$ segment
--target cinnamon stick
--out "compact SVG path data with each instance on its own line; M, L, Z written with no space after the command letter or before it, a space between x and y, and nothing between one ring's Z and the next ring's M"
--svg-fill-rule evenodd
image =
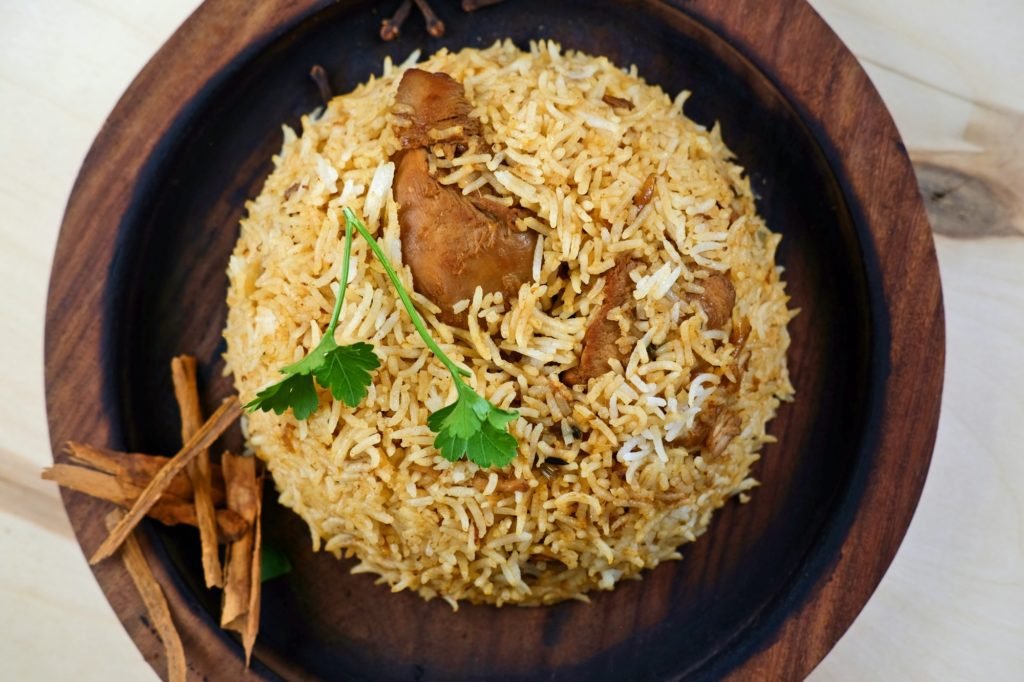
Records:
M105 500L127 509L135 503L143 489L107 473L69 464L58 464L43 470L42 479L55 482L62 487L78 491L96 498ZM149 511L147 516L166 525L183 525L198 526L192 502L165 492ZM236 513L227 509L216 510L217 541L221 543L228 543L238 538L249 528L249 524Z
M250 524L250 529L241 537L228 546L226 557L221 627L242 633L244 629L244 616L248 612L251 587L252 555L255 538L254 527L259 501L256 486L255 459L225 452L222 457L222 468L224 473L228 508L237 513Z
M116 476L119 482L131 484L142 490L169 460L166 456L122 452L71 441L65 445L72 461L90 465L94 469ZM210 462L211 496L214 506L223 504L225 499L222 473L218 464ZM176 476L165 492L189 501L193 500L194 495L192 484L185 473Z
M129 482L142 490L169 460L166 456L137 453L128 453L71 441L66 443L66 450L73 462L87 464L96 470L115 475L121 482ZM193 500L193 486L186 474L182 473L175 477L165 492L189 501ZM210 467L211 496L214 506L224 504L224 492L223 479L219 465L211 462Z
M187 675L186 659L181 639L173 621L167 601L162 589L155 577L136 538L129 532L121 546L121 554L125 567L137 589L147 610L151 622L163 644L167 661L167 674L169 682L185 682ZM113 510L105 518L107 527L112 533L123 521L126 516L119 510Z
M205 449L197 454L194 460L187 465L186 470L194 492L194 509L200 536L202 566L207 587L220 587L222 583L222 571L218 554L217 533L214 504L211 492L211 475L209 451ZM199 402L195 359L187 354L172 359L171 366L172 381L181 419L181 435L183 444L198 431L202 423L202 414Z
M250 531L229 546L221 622L223 628L238 632L241 636L245 654L246 666L250 665L252 652L259 628L261 589L261 557L262 537L261 524L263 476L256 474L256 463L254 457L240 457L225 452L223 459L230 506L250 523Z
M261 527L262 497L263 480L261 475L255 483L256 511L252 526L254 539L251 559L249 601L243 630L241 634L245 653L246 667L250 665L252 651L255 643L259 627L261 601L261 586L262 582L261 567L262 536Z
M224 400L221 405L183 447L157 474L145 488L130 510L90 558L90 563L95 564L112 555L134 528L155 504L176 475L182 471L201 451L206 449L241 416L242 407L237 397L232 397Z

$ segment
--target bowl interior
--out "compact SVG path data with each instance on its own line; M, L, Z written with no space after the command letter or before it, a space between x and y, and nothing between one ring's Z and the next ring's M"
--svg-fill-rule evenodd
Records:
M640 75L671 93L693 90L685 113L707 126L720 121L726 141L750 175L768 226L784 235L779 256L794 304L803 311L793 322L790 367L798 397L769 426L780 442L766 448L754 474L762 483L746 506L733 502L718 512L707 535L683 549L684 557L591 600L540 608L464 606L455 614L447 604L377 586L372 576L348 574L353 563L310 551L309 531L297 517L267 497L265 541L289 554L294 571L266 583L256 669L262 676L295 679L533 679L555 675L571 678L656 679L686 675L718 677L763 643L829 564L847 526L841 503L856 497L859 474L869 464L865 439L875 378L870 374L873 326L859 227L814 132L766 77L715 33L660 3L516 0L472 15L436 2L449 29L443 40L429 38L414 14L396 42L383 44L377 37L382 11L372 3L335 5L282 35L268 49L248 55L186 107L173 132L160 143L119 229L118 248L103 323L106 352L103 376L120 418L121 446L138 451L173 453L180 441L167 361L184 351L200 358L202 395L208 411L233 388L222 372L225 272L246 199L257 195L281 141L280 123L297 127L299 116L320 104L308 71L314 63L326 67L336 92L344 92L377 72L385 55L401 61L412 50L484 46L507 36L523 47L533 38L554 38L569 48L607 56L619 66L637 65ZM160 553L215 631L220 596L203 588L195 534L153 527ZM241 447L237 433L223 446Z

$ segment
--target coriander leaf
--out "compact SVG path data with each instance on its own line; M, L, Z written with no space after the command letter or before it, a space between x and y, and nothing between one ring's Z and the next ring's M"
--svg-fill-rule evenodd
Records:
M245 405L245 409L251 412L258 409L267 412L272 411L279 415L283 414L290 407L298 420L305 419L317 409L318 399L312 376L297 374L288 377L258 392L256 398Z
M343 210L346 221L346 230L353 228L360 233L383 268L391 281L404 307L420 337L429 348L453 375L462 376L470 376L469 371L460 367L453 362L430 335L409 294L384 251L367 229L350 208L346 207Z
M487 421L496 429L504 430L506 426L518 419L519 413L513 410L506 410L492 406L487 416Z
M465 383L460 380L457 384L461 384L460 388L461 398L468 403L474 413L480 422L487 419L491 411L497 408L481 396L471 389Z
M314 374L317 369L323 365L326 356L331 352L338 347L333 334L333 329L329 333L325 333L316 347L300 361L284 367L279 371L287 376Z
M260 553L260 572L261 582L265 582L272 579L288 573L292 570L292 565L287 555L278 548L263 544Z
M497 428L488 421L482 424L477 432L467 440L466 453L469 460L482 467L502 467L508 464L515 456L517 452L517 440L503 428Z
M344 250L337 297L329 324L317 346L301 360L279 370L286 378L258 393L256 398L244 406L250 411L258 409L283 414L290 406L296 418L301 420L309 417L318 406L318 399L313 379L322 387L329 390L336 400L340 400L350 407L355 407L366 397L372 372L381 365L370 344L361 342L339 347L334 337L347 288L352 239L352 225L346 220Z
M454 410L457 404L458 403L452 403L430 414L427 419L427 426L435 433L440 432L446 419Z
M477 403L483 403L486 411L488 403L473 392L468 395L461 391L456 402L449 407L451 408L438 425L437 431L447 431L460 438L468 438L478 431L482 420L477 409ZM430 420L428 418L428 425L432 428Z
M454 435L449 431L439 431L434 441L434 446L444 458L452 462L457 461L466 455L467 451L467 440Z
M506 431L506 427L519 416L518 412L499 408L474 391L462 378L471 374L451 360L432 337L400 278L381 247L352 210L346 206L344 213L347 233L352 229L357 230L364 239L390 279L420 338L450 372L458 394L456 402L432 413L427 420L428 427L437 434L434 445L445 459L455 461L464 456L481 467L506 466L517 454L517 442L514 436Z
M335 399L341 400L350 407L356 407L367 395L369 386L372 381L372 372L380 366L380 361L369 344L360 342L345 346L337 346L323 355L322 364L313 369L313 374L319 384L330 390Z
M464 384L460 384L458 389L459 397L455 402L431 414L428 418L428 426L437 433L433 444L447 460L456 461L464 455L480 467L505 466L514 458L517 451L517 440L505 430L508 424L518 418L518 412L498 408L477 394ZM482 406L484 413L482 419L477 412ZM454 381L461 382L456 376Z

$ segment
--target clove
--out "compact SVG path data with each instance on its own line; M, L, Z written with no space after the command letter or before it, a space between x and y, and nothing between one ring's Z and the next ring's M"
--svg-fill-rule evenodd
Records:
M324 104L328 104L333 97L333 92L329 82L326 70L320 65L314 65L311 69L309 74L311 78L315 83L319 91L320 96Z
M426 0L414 0L418 8L426 21L426 31L433 37L440 37L444 35L445 29L444 23L439 19Z
M472 12L483 8L501 3L504 0L462 0L461 7L466 12Z
M404 0L392 17L383 21L380 30L380 36L383 41L390 41L395 39L399 36L400 29L410 13L412 5L412 0Z

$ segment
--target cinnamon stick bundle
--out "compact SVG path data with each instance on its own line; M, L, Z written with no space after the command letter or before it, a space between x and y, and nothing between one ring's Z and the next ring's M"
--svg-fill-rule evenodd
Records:
M69 440L66 444L66 450L73 462L88 465L93 469L115 476L121 485L131 485L143 489L169 460L166 456L135 453L127 453L94 446ZM225 501L223 477L219 464L210 463L210 495L215 507L223 505ZM192 483L185 474L180 474L172 480L165 493L189 501L193 501L194 493Z
M225 570L221 627L241 634L247 665L249 665L259 623L261 578L261 567L260 562L262 537L260 528L262 477L257 475L255 458L235 455L226 451L222 458L222 465L228 497L228 508L236 512L250 524L249 531L229 545Z
M143 491L144 486L137 486L131 481L100 471L70 464L57 464L42 471L42 478L54 482L63 487L81 492L96 498L106 500L126 509L131 508ZM192 501L169 493L164 493L147 513L149 517L166 525L176 525L183 524L193 526L198 525ZM214 512L218 543L227 543L236 539L247 531L250 525L236 513L228 509L219 509Z
M206 587L219 587L223 584L221 567L218 552L216 515L211 489L211 467L208 449L202 449L185 468L194 493L193 504L200 536L201 552ZM200 428L203 420L198 395L195 359L187 354L172 359L171 370L175 396L180 411L182 443L188 441Z
M132 532L145 515L168 525L187 524L199 528L206 587L223 587L222 627L240 633L248 667L259 627L261 583L261 527L263 477L255 458L224 453L220 466L209 461L209 446L241 416L243 408L237 397L226 398L214 413L203 423L199 401L195 360L187 355L172 359L172 378L181 417L182 448L173 457L121 452L74 442L66 443L72 464L59 463L43 471L42 478L126 508L127 514L117 509L105 518L110 533L89 560L94 564L120 552L168 653L168 678L184 681L186 668L183 649L162 593ZM227 544L223 568L218 551L218 542Z
M182 641L173 622L166 598L160 585L153 573L136 538L130 533L121 546L120 551L125 567L137 589L147 610L150 621L164 646L167 663L168 681L173 682L185 682L187 675L187 666ZM113 510L104 518L108 529L112 531L124 519L124 514L119 510Z
M90 558L90 563L95 564L112 555L130 533L157 502L163 493L173 480L201 451L206 449L241 416L242 407L237 397L231 397L223 401L221 405L201 427L151 480L125 516Z

